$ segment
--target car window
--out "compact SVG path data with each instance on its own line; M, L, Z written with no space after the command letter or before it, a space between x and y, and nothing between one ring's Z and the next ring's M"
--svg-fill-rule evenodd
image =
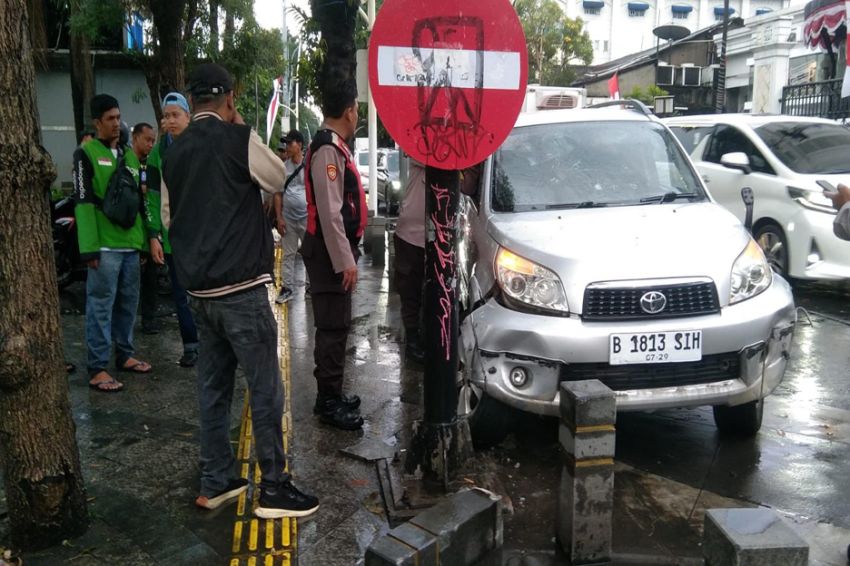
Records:
M667 129L655 122L594 121L531 126L516 128L495 155L493 174L493 207L495 211L517 212L575 206L641 204L642 199L673 193L695 194L704 199L704 194L686 158Z
M366 152L362 152L358 154L358 161L359 165L364 166L368 166L369 154Z
M780 161L795 172L805 174L837 174L850 173L850 130L840 125L817 123L783 122L774 122L754 129Z
M710 162L720 164L722 156L728 153L739 152L745 153L749 159L752 170L756 172L775 175L774 171L762 154L741 130L732 126L720 125L715 128L713 135L708 145L704 160Z
M690 155L694 150L705 138L711 134L713 126L670 126L670 129L674 134L683 146L686 152Z

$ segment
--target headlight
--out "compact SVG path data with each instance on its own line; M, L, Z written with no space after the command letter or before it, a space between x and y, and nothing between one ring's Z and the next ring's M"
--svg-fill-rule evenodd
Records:
M759 294L769 287L772 281L772 272L761 248L754 240L750 239L749 243L733 264L731 275L730 297L729 304L734 304L751 298Z
M395 191L399 191L401 187L401 185L400 181L396 180L394 180L391 185L393 190Z
M821 190L807 190L794 187L788 186L786 187L789 197L805 208L821 212L833 214L838 214L834 208L830 199L825 196Z
M569 310L563 286L558 276L548 269L515 254L501 247L496 258L497 281L505 296L511 301L518 302L539 309L567 314Z

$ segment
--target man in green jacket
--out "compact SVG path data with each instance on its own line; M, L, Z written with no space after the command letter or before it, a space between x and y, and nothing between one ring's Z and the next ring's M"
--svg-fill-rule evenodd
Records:
M172 291L183 347L183 354L178 362L181 367L192 367L197 363L199 342L197 329L189 305L188 295L177 279L167 230L162 224L160 208L161 204L161 175L162 159L171 143L187 128L190 122L189 103L181 93L171 92L165 96L162 103L163 115L163 129L166 133L155 147L148 158L148 189L145 197L148 234L152 259L159 264L167 263L170 275Z
M124 386L107 371L113 343L116 351L116 370L148 374L151 370L150 364L134 358L133 330L139 298L140 272L139 251L145 248L145 231L141 214L137 215L134 226L127 229L112 223L100 209L110 179L122 158L138 180L139 161L129 147L119 147L120 123L120 111L118 101L110 95L98 94L91 99L91 113L97 137L76 150L74 156L74 193L76 202L75 213L81 257L88 265L86 296L86 322L87 364L90 388L102 392L119 392Z

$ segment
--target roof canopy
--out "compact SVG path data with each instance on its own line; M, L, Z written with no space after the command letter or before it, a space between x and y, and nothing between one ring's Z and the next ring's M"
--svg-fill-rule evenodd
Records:
M805 16L805 24L803 29L805 45L815 48L831 49L833 44L844 41L846 34L847 9L844 0L812 0L806 4L804 12Z

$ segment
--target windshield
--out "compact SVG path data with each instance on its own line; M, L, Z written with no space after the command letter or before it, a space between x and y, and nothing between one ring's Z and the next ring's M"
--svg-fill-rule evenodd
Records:
M836 124L791 122L775 122L755 128L756 132L781 162L795 172L803 174L837 174L850 173L850 130Z
M386 166L387 164L387 169L391 172L399 172L399 151L390 151L387 155Z
M504 212L519 212L560 208L647 204L651 202L672 202L676 195L690 195L689 200L703 200L705 196L699 183L671 134L660 124L652 122L632 122L614 121L551 124L516 128L494 156L493 210Z

